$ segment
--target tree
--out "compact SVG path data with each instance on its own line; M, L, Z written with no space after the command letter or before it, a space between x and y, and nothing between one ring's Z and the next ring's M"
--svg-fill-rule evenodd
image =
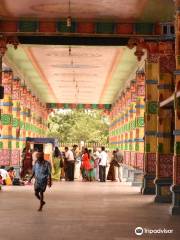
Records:
M108 135L109 131L108 130L109 128L108 119L102 115L101 111L97 110L71 110L67 111L57 111L52 115L50 116L49 121L49 131L48 136L58 138L60 142L72 143L73 142L80 143L78 142L82 141L90 143L95 143L104 144L108 143Z

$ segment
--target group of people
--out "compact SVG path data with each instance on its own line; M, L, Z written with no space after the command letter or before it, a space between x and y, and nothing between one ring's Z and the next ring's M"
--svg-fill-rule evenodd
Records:
M65 151L61 152L56 146L53 155L53 167L49 161L45 160L43 151L34 150L32 154L32 152L28 146L23 150L22 157L22 165L21 178L24 179L28 173L29 174L28 179L29 184L33 178L35 178L34 187L35 195L40 203L38 211L42 211L43 207L45 204L44 197L44 193L46 189L47 185L51 188L52 182L51 178L53 174L58 176L58 180L63 178L67 181L74 181L74 177L79 178L81 174L83 181L96 181L105 182L107 178L107 180L115 181L115 167L119 167L123 163L123 158L121 153L118 149L113 152L108 173L106 178L106 168L108 164L108 154L105 150L105 147L101 147L101 150L95 149L91 150L91 149L84 148L80 151L77 145L74 145L72 149L65 147ZM1 166L0 171L0 185L11 185L16 178L15 172L13 166L6 170L4 166Z
M12 185L14 182L14 178L15 180L16 173L14 169L14 167L10 167L6 170L5 166L1 166L0 169L0 185Z
M108 173L106 178L106 169L109 162L108 158L109 158L108 154L105 149L105 147L101 147L100 151L94 147L93 151L87 148L82 148L81 152L77 145L74 145L72 149L65 147L65 152L61 152L56 146L53 155L54 161L53 159L54 166L55 176L59 176L55 179L63 179L63 178L67 181L74 181L75 178L79 179L81 175L83 181L96 181L105 182L107 178L107 180L116 181L115 172L115 167L119 167L123 160L122 154L119 150L113 151L113 153Z

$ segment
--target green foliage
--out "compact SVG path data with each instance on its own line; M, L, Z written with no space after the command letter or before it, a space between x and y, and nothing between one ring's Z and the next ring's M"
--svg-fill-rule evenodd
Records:
M104 144L108 143L108 133L109 135L108 128L109 128L108 123L108 119L102 115L100 111L94 110L70 110L68 111L58 111L53 114L49 119L49 132L48 136L58 138L60 142L73 143L73 142L78 143L81 141L92 143L97 143Z

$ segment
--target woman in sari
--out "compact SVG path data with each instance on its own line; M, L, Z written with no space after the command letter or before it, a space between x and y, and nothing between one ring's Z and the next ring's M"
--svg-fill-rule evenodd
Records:
M33 161L32 157L32 153L30 148L30 144L28 143L27 143L25 148L24 148L21 156L22 158L22 166L21 177L22 179L26 179L27 175L30 175L32 172L32 161Z
M91 148L90 150L89 148L89 153L90 159L91 169L89 169L88 174L88 180L90 181L94 181L95 179L95 173L94 164L95 166L94 158L92 152Z
M86 149L85 147L84 152L82 156L82 161L81 168L83 179L83 180L88 181L89 181L89 172L92 168L91 164L90 163L90 156L89 152L87 148Z
M116 165L116 160L115 159L116 155L115 157L116 151L113 151L112 156L112 158L110 163L109 172L108 170L107 180L115 181L116 180L115 175L115 169L114 169Z
M60 180L61 167L60 165L61 157L61 153L58 147L55 147L55 149L53 155L53 169L54 167L53 171L54 169L53 174L53 179L58 180Z

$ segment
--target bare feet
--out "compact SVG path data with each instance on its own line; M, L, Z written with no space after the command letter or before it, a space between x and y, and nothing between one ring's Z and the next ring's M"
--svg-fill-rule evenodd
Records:
M46 204L44 200L40 205L39 209L38 210L38 211L42 211L44 205Z

